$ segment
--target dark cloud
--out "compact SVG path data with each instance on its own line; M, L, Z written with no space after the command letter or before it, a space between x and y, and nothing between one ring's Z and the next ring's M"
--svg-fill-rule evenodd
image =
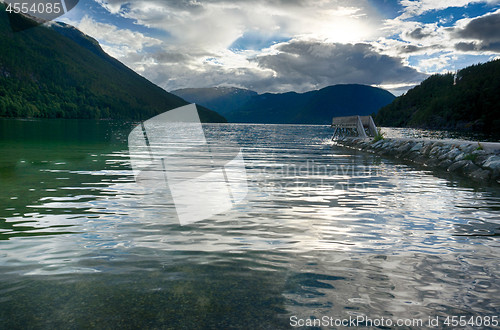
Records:
M413 32L408 33L408 37L409 36L414 39L418 39L419 40L429 36L431 35L427 33L424 33L422 28L419 27L412 31Z
M495 42L500 41L500 14L494 14L481 17L474 19L467 24L462 30L457 31L457 36L467 39L475 39L480 40L486 42Z
M473 42L460 42L456 44L455 45L455 49L461 51L467 52L468 51L476 51L477 49L477 44Z
M500 51L500 14L493 14L491 15L483 16L472 20L463 28L455 31L455 36L465 39L473 39L477 42L460 42L455 45L455 49L462 51Z
M415 53L426 49L429 47L423 47L412 45L406 45L404 46L398 47L399 52L405 54Z
M485 43L483 42L460 42L456 44L455 45L455 49L459 51L467 52L488 51L499 52L500 50L500 42Z
M278 92L293 91L302 92L342 83L357 83L373 85L418 83L427 76L403 64L400 59L377 53L370 44L337 44L308 41L291 41L276 46L276 53L256 57L253 61L257 63L258 67L251 67L229 68L211 63L207 63L201 67L191 65L197 57L183 56L174 51L169 51L160 52L150 55L154 60L154 64L145 65L141 73L167 90L172 90L185 87L228 86L234 86L251 89L260 92ZM129 56L126 62L136 62L140 59ZM152 62L141 57L140 62L146 63Z
M193 57L187 54L178 52L158 52L151 54L151 56L156 62L164 64L165 63L174 63L187 62L193 59Z
M368 44L361 43L355 44L329 44L317 42L295 41L281 45L277 48L280 52L278 54L261 56L256 59L260 67L273 70L276 74L274 80L276 84L295 85L302 85L307 84L318 87L341 83L390 84L414 82L420 81L426 77L414 69L404 65L401 59L379 54Z

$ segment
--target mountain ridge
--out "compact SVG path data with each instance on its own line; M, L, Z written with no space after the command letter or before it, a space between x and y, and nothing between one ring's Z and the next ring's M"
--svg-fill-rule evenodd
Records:
M497 135L500 130L500 60L497 59L486 63L473 65L457 71L457 73L437 74L428 78L418 85L399 97L379 111L375 119L379 125L388 126L440 129L449 129L468 130Z
M191 102L195 102L211 108L225 116L231 122L287 124L329 124L334 116L361 115L370 115L376 112L380 108L391 102L396 97L386 90L370 86L358 84L338 84L315 90L302 93L293 92L279 93L267 93L259 94L254 91L232 87L192 88L175 90L171 92Z
M103 51L98 42L71 26L61 23L52 23L48 26L38 26L19 32L13 32L4 5L0 2L0 117L71 118L98 119L102 118L123 119L146 119L168 110L188 104L185 100L166 91L135 72ZM199 105L198 110L201 120L205 122L226 122L225 118L214 112ZM22 15L10 14L18 21L31 21Z

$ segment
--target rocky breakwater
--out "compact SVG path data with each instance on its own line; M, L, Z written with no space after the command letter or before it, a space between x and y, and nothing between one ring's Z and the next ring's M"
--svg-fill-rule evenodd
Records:
M335 141L336 145L378 154L402 159L432 168L439 169L449 172L463 175L478 181L487 183L492 182L500 183L500 143L462 141L448 140L402 139L404 138L385 138L375 142L371 139L354 138L350 137L341 139Z

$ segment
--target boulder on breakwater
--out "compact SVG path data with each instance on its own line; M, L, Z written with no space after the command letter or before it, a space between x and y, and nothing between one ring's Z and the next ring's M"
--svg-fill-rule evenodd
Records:
M476 181L488 183L493 182L500 183L500 143L442 140L413 139L405 138L385 138L375 142L371 139L367 139L352 137L347 137L341 139L335 140L336 145L359 150L402 159L432 168L441 169L449 172L456 173L466 176Z

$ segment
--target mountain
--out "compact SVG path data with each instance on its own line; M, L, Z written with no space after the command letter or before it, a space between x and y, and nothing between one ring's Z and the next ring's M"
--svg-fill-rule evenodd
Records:
M10 14L10 22L4 7L0 2L0 117L80 118L146 119L170 109L188 104L185 100L167 92L136 73L103 51L97 41L68 25L60 23L52 23L48 26L40 26L14 33L9 23L30 24L30 20L22 15ZM203 107L198 107L201 120L205 122L226 122L225 118L214 112Z
M442 129L466 129L491 134L497 134L500 130L500 59L489 62L471 66L458 71L455 75L451 73L434 75L428 78L405 94L397 98L390 104L380 110L377 115L376 121L379 125L386 126L411 127Z
M208 107L222 114L231 122L255 123L298 124L330 124L333 116L362 115L370 115L378 111L378 109L392 102L395 97L390 93L382 89L364 85L351 84L347 85L336 85L317 90L304 93L297 93L293 92L272 94L273 93L258 94L252 91L234 88L210 88L188 89L173 91L172 93L182 97L191 102L195 102Z
M188 88L171 91L171 93L189 101L201 104L211 109L216 109L217 112L224 116L230 114L234 110L253 97L258 95L255 91L232 87L217 87L213 88ZM190 101L195 100L197 101Z

